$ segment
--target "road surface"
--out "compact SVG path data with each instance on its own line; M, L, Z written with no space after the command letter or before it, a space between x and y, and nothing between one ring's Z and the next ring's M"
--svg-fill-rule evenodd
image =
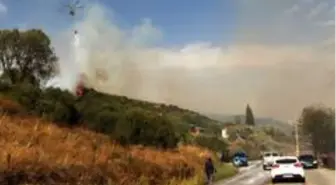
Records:
M267 182L269 181L269 173L266 172L262 170L261 161L257 161L253 163L250 163L250 167L240 168L239 174L234 177L230 179L222 181L217 182L213 185L263 185Z
M273 185L270 181L270 172L268 171L264 171L263 172L260 161L246 168L242 168L237 176L227 180L217 182L213 185ZM335 183L335 171L319 168L321 169L306 170L306 182L305 184L301 183L277 183L277 185L334 185Z

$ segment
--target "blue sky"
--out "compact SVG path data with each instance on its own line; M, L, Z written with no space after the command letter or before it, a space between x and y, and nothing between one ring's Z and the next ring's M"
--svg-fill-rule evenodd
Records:
M208 41L217 44L230 41L234 30L235 16L235 8L233 0L213 0L209 1L201 0L186 0L182 1L176 0L146 0L142 1L126 0L99 0L98 2L102 4L110 10L110 18L117 20L120 26L125 27L131 27L140 22L142 18L147 18L151 19L153 24L163 32L163 45L177 45L202 41ZM56 32L68 26L70 22L68 18L64 15L65 9L61 6L68 0L22 0L18 1L8 0L0 0L4 4L6 5L8 10L6 15L0 15L0 26L10 28L19 26L36 27L41 27L52 33Z

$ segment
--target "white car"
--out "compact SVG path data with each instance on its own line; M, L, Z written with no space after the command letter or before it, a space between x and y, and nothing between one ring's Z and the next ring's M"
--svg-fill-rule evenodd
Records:
M305 172L302 164L297 157L293 156L283 156L277 158L272 166L271 172L272 182L275 183L283 180L287 181L288 180L293 180L305 183Z
M263 169L266 170L270 170L274 162L280 155L278 152L265 152L262 157L263 157Z

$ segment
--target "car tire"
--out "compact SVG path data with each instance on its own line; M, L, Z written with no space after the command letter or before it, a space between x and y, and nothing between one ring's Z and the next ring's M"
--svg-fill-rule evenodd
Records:
M263 170L266 171L267 170L265 165L263 165Z
M305 177L303 177L300 182L303 183L305 183L306 182Z

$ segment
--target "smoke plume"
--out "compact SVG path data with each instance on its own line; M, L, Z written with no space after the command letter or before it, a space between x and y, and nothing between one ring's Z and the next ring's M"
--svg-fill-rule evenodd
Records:
M79 74L84 74L89 85L100 91L108 93L128 96L134 98L177 105L187 108L205 112L229 114L239 114L244 112L245 107L248 102L257 116L270 116L281 119L295 119L302 108L308 104L318 102L334 106L335 83L334 70L334 3L328 0L313 1L303 0L294 1L284 0L237 0L236 4L237 8L236 33L231 45L214 46L210 43L191 43L179 48L171 48L159 47L154 44L164 38L164 34L154 26L150 19L142 19L138 25L131 29L122 29L116 20L111 20L107 13L111 11L98 4L94 4L88 7L83 18L73 26L79 31L79 43L75 47L69 42L73 37L69 30L59 36L55 45L60 59L61 73L59 79L61 86L68 88L73 88L77 82Z

